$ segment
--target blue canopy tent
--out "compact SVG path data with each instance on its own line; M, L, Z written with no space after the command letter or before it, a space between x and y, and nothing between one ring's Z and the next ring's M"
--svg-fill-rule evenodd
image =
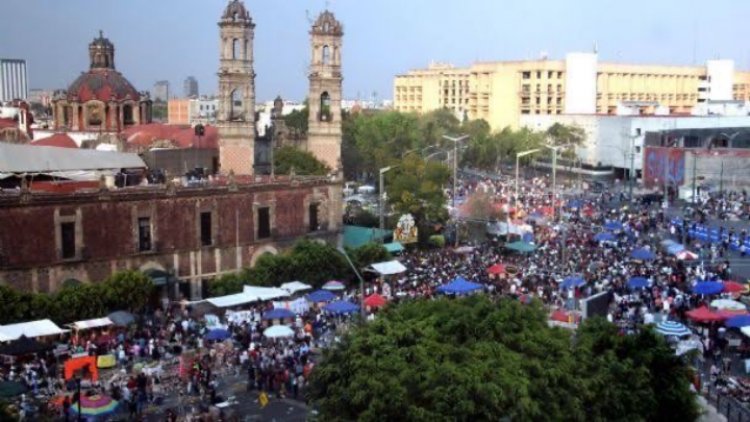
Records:
M387 243L382 246L389 252L390 254L399 253L405 250L404 246L401 243L397 242L393 242L391 243Z
M609 232L603 232L599 233L594 236L594 240L598 242L612 242L616 240L616 236L613 234Z
M210 331L206 334L205 339L212 341L222 341L227 339L232 336L229 331L225 329L218 328Z
M291 311L287 309L281 308L276 308L269 311L263 313L263 319L266 320L293 318L295 317L295 314Z
M620 223L616 221L608 221L603 226L604 230L614 231L618 231L623 229L623 225Z
M647 279L643 277L633 277L629 279L627 284L630 289L633 290L644 288L647 288L649 284Z
M692 290L694 294L709 295L713 295L718 294L723 292L724 286L722 282L712 281L698 281Z
M438 287L436 291L445 294L450 294L459 295L471 293L471 292L482 289L482 285L465 280L463 277L458 277L451 282Z
M324 311L339 315L351 314L359 311L360 307L359 306L347 301L340 300L332 302L323 308Z
M738 315L730 318L725 321L725 326L732 328L740 328L750 326L750 315L742 314L744 315Z
M324 290L318 290L311 293L306 296L308 301L317 303L320 302L327 302L332 300L336 298L335 294L331 293L330 291Z
M573 275L568 277L564 279L560 286L564 289L568 289L572 288L579 287L585 284L585 281L581 276L577 275Z
M650 261L655 259L657 257L654 253L647 249L643 248L639 249L636 249L631 253L631 257L636 260L645 261Z
M567 207L573 209L579 209L583 207L584 203L584 201L580 199L572 199L567 203Z
M663 335L668 336L680 337L687 336L693 333L684 325L678 322L672 321L662 321L656 325L656 332Z

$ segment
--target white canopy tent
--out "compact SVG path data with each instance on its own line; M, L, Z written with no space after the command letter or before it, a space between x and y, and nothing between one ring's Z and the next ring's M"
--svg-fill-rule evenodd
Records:
M253 302L257 300L256 298L243 292L243 293L234 294L206 299L206 301L215 306L219 308L225 308L237 306Z
M298 292L312 289L312 286L306 284L299 281L294 281L285 283L280 286L280 288L286 291L290 294L294 294Z
M407 271L407 268L397 260L390 261L377 263L371 265L374 271L384 276L389 275L399 274Z
M249 296L254 298L254 301L265 301L289 296L289 292L281 288L249 286L245 285L243 289L243 294L249 295Z
M89 329L102 327L106 326L113 325L113 322L107 317L99 318L75 322L68 325L77 330Z
M55 323L48 319L0 326L0 339L6 339L4 341L11 341L16 340L22 336L25 336L29 338L49 336L67 333L70 330L64 330L57 326Z

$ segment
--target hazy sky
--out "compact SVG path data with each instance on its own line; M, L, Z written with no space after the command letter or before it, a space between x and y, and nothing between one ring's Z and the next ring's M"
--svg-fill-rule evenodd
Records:
M476 60L493 60L535 58L544 51L554 60L571 51L590 51L597 41L601 60L672 64L701 63L710 58L733 58L738 68L750 69L750 43L747 36L747 18L750 14L750 2L741 0L536 0L331 0L330 8L344 24L344 94L346 98L368 97L375 91L380 98L392 98L392 77L411 68L425 67L430 61L447 61L464 66ZM216 92L218 59L218 20L227 0L0 0L0 57L27 59L31 88L64 88L88 67L87 45L101 28L116 45L116 65L139 90L151 90L155 80L169 79L173 92L182 95L182 82L187 75L197 76L202 94ZM258 100L270 99L279 94L290 99L303 99L307 90L306 67L309 60L308 12L315 16L326 6L325 0L245 0L256 25L255 50Z

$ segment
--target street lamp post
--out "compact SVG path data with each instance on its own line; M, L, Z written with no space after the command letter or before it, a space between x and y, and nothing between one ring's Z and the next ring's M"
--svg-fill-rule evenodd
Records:
M457 137L452 137L445 135L442 138L450 141L454 143L453 170L453 185L452 204L453 212L455 213L456 200L457 182L457 166L458 144L463 141L469 138L469 136L465 135ZM455 237L454 246L458 247L458 223L456 219L455 224Z
M353 270L359 281L360 299L360 311L363 324L366 319L365 304L364 282L363 278L353 263L351 259L346 251L342 246L336 249L344 256L352 270Z
M379 172L379 226L380 230L384 230L384 202L385 204L384 197L385 193L384 186L384 174L396 167L397 166L389 166L380 169Z
M540 149L534 149L525 151L517 153L516 152L515 181L515 202L518 202L519 192L519 166L520 158L529 155L533 154L540 151Z
M552 196L553 218L556 220L558 216L557 205L556 207L557 189L556 178L557 164L557 160L558 150L569 147L570 145L553 146L549 145L543 145L548 149L552 150L553 154L552 169Z

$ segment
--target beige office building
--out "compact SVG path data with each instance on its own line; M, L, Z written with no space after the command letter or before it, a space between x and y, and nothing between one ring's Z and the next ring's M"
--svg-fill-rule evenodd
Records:
M518 127L521 116L531 114L547 115L562 114L618 114L618 107L635 108L643 115L655 114L659 108L671 114L690 114L697 104L710 101L750 100L750 72L737 72L732 60L709 60L705 66L673 66L600 63L596 53L571 53L563 60L546 60L491 62L478 62L467 68L456 68L448 64L432 64L426 69L416 70L394 77L394 107L397 111L422 113L444 108L454 111L457 116L466 116L471 119L484 119L497 131L507 126Z

